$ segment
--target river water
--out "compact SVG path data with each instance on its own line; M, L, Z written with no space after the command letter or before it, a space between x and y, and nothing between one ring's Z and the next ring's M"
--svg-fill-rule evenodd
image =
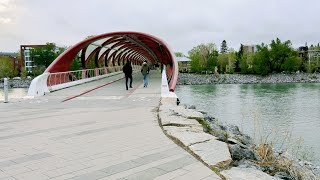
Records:
M177 86L175 91L179 98L182 104L195 105L198 110L203 110L223 122L239 126L240 130L254 138L257 143L262 143L266 140L273 143L278 148L288 149L293 155L304 158L320 165L320 84L306 84L295 83L291 84L228 84L206 85L183 85Z
M10 99L15 100L21 98L22 98L27 95L28 88L9 88L8 93L9 91L8 96L10 102ZM3 88L0 88L0 102L3 102L4 100L4 92Z

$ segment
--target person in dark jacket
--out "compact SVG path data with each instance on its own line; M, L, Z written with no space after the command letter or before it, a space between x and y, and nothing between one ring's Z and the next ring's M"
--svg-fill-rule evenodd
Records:
M130 60L129 59L123 67L123 71L125 75L126 83L126 90L128 90L128 79L130 79L130 88L132 88L132 68Z

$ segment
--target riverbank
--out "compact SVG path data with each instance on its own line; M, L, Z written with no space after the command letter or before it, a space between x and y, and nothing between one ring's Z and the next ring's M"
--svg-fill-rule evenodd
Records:
M320 73L312 74L307 73L291 74L274 74L266 76L253 75L231 74L212 74L206 75L200 74L180 73L178 79L177 85L190 85L213 84L250 84L269 83L273 83L271 84L278 83L320 83ZM25 79L27 80L9 79L9 87L14 88L28 88L30 85L32 80ZM0 88L3 88L3 81L0 81Z
M177 85L191 85L214 84L250 84L269 83L273 83L271 84L278 83L320 83L320 73L309 74L309 73L286 74L274 74L266 76L253 75L231 74L212 74L206 75L198 74L180 73L178 78L178 82Z
M163 102L162 100L159 110L159 122L165 134L178 144L196 157L210 168L223 179L231 179L235 178L244 179L290 179L315 180L320 178L320 166L316 167L309 162L299 160L294 158L284 151L276 151L271 144L254 144L252 138L242 133L237 126L225 124L219 121L206 113L195 110L195 106L182 105L178 106L173 103Z
M30 85L32 80L27 80L29 79L24 80L14 79L9 79L8 84L9 87L12 88L29 88ZM0 88L3 88L4 87L4 83L3 80L0 80Z

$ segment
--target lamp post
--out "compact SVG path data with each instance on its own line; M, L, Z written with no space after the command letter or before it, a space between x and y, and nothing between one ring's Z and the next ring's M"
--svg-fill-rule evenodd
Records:
M8 79L6 78L4 78L4 103L8 103Z

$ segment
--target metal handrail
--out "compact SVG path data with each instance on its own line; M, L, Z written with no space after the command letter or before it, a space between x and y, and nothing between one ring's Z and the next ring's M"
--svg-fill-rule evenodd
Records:
M73 71L62 72L50 73L47 80L47 86L50 87L57 85L81 80L86 79L92 78L108 74L122 71L122 66L113 66L111 67L107 67L91 69L88 69ZM139 70L141 66L137 65L132 65L134 71Z

